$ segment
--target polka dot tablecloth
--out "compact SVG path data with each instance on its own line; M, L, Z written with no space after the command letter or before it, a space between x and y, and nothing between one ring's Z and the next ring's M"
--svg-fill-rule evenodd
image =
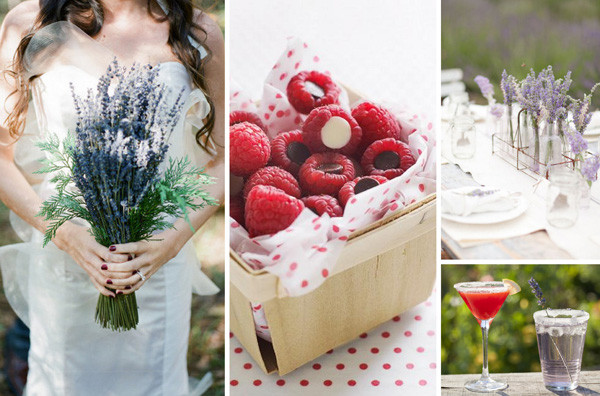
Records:
M434 292L427 301L387 322L347 344L329 352L283 377L276 374L267 375L263 373L233 334L231 334L230 355L230 392L231 396L270 395L386 395L390 394L411 395L435 395L437 387L436 378L437 369L436 362L436 315L435 302L438 292Z

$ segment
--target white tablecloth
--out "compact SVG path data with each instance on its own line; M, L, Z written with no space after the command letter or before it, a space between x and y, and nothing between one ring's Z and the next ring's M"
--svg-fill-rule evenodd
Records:
M384 324L344 346L333 350L283 377L276 374L265 375L235 337L231 334L230 345L230 391L232 396L297 395L435 395L437 387L436 382L437 367L436 362L436 301L439 295L435 291L427 301Z
M301 1L243 0L230 0L229 7L230 78L243 90L255 98L260 98L264 79L285 47L287 36L298 36L315 48L322 61L331 71L334 78L375 101L399 103L434 120L438 101L436 76L440 70L437 59L438 27L437 5L435 1L383 0L370 3L358 0L305 0ZM237 381L237 385L231 387L232 395L281 394L282 388L289 394L362 394L385 394L386 389L395 394L435 395L436 358L434 329L437 316L430 299L428 305L423 305L402 316L402 320L382 325L365 339L360 339L329 355L325 355L314 362L322 365L320 370L313 369L311 364L284 377L285 385L281 387L277 385L278 376L266 376L257 369L246 352L234 352L241 346L234 337L231 341L231 381ZM358 366L363 362L370 368L364 371ZM310 384L305 387L299 383L305 378ZM373 347L380 348L380 353L370 353ZM357 349L353 355L346 350L352 347ZM327 379L333 382L330 387L323 384ZM357 381L354 387L347 385L350 380ZM402 353L394 353L394 348L402 348ZM344 369L337 369L336 364L344 364ZM381 335L386 331L391 335L386 338ZM261 381L261 386L255 386L253 381ZM372 385L371 381L380 381L378 386ZM251 369L245 369L244 364L251 364Z
M518 170L498 156L492 154L492 141L489 135L490 126L483 122L476 123L477 135L477 146L474 158L467 160L457 159L452 155L450 147L450 133L448 122L443 122L441 129L444 134L442 153L445 161L457 164L466 172L470 172L476 182L489 187L494 187L521 192L530 198L531 203L526 213L518 218L507 222L491 225L464 225L442 219L442 227L447 234L465 247L473 244L475 239L481 242L497 239L503 239L527 234L541 229L545 229L554 243L559 247L565 250L575 259L600 259L600 246L592 238L600 234L600 229L597 225L600 221L600 205L592 200L589 208L580 211L578 220L574 227L566 229L560 229L550 226L546 220L546 190L549 183L546 179L534 178ZM597 182L592 189L592 195L600 198L600 186Z

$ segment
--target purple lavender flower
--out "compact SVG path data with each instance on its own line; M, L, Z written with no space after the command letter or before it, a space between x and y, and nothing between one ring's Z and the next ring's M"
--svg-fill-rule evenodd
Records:
M150 189L160 178L161 164L165 161L169 147L169 137L179 118L183 102L180 92L173 106L165 97L170 93L165 85L156 81L159 68L135 65L130 70L120 67L115 60L99 81L96 92L90 91L86 97L77 96L72 89L77 118L72 156L73 160L73 180L83 196L93 224L105 224L109 243L122 243L141 239L139 235L131 235L131 223L138 221L130 216L136 212ZM109 95L109 86L112 91Z
M567 93L572 82L570 77L571 73L570 71L566 74L564 78L556 80L552 67L553 66L549 66L540 72L538 76L539 83L541 87L540 98L544 111L544 115L547 121L552 123L559 119L565 119L567 114L566 103L568 98Z
M483 76L479 75L474 78L474 80L478 85L481 91L483 96L489 101L493 98L494 93L494 89L488 78L487 78Z
M533 118L534 122L539 122L542 112L543 87L540 79L536 75L535 71L532 68L526 77L522 82L520 92L517 98L520 104Z
M570 109L573 114L573 122L576 128L579 133L583 134L587 128L591 120L591 101L595 90L600 84L600 83L594 85L589 94L584 95L584 98L580 100L572 99L572 102L570 106Z
M500 85L502 91L504 96L504 103L507 105L511 105L517 101L517 92L518 88L516 80L514 76L507 74L505 69L502 74L502 77Z
M600 167L600 156L594 155L584 160L583 164L581 168L581 173L588 183L592 183L597 180L597 174Z
M569 130L566 134L568 140L571 147L571 151L576 155L582 154L584 152L588 149L588 144L582 135L578 131L574 130Z
M490 107L490 113L493 115L497 118L501 118L504 112L504 108L499 104L495 104Z
M532 276L528 282L532 290L532 291L538 300L537 302L539 306L543 309L546 309L546 300L543 296L543 293L539 285Z

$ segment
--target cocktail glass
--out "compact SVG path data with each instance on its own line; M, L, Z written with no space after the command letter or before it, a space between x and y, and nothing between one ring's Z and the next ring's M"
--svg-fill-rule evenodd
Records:
M488 368L488 334L491 323L500 309L509 294L509 288L502 282L464 282L453 285L481 326L483 343L483 365L482 374L479 379L465 383L465 388L471 391L478 392L495 392L507 388L508 384L504 382L496 381L490 378Z
M544 383L549 390L558 391L569 391L577 388L581 367L581 363L589 314L585 311L566 309L548 309L535 312L534 315L540 359Z

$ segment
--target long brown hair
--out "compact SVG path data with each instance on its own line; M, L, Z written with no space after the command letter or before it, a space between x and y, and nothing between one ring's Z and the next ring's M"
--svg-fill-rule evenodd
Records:
M30 83L35 77L25 79L23 62L25 51L34 34L41 28L58 21L69 21L91 36L96 35L101 29L104 22L104 11L100 0L40 0L40 9L33 26L26 36L22 38L16 51L11 69L6 71L15 81L17 89L10 95L17 95L17 103L7 119L10 134L15 138L21 135L24 127L26 113L28 108ZM196 134L196 141L206 151L214 125L215 119L214 107L204 75L205 65L210 57L210 49L203 45L208 55L202 58L200 52L190 43L190 38L201 44L206 43L207 35L205 30L194 21L194 5L192 0L165 0L169 12L162 18L154 17L160 21L169 20L169 34L168 43L176 57L186 68L195 86L201 89L205 94L210 106L210 110L203 127ZM154 15L151 8L157 5L154 0L148 0L148 13Z

